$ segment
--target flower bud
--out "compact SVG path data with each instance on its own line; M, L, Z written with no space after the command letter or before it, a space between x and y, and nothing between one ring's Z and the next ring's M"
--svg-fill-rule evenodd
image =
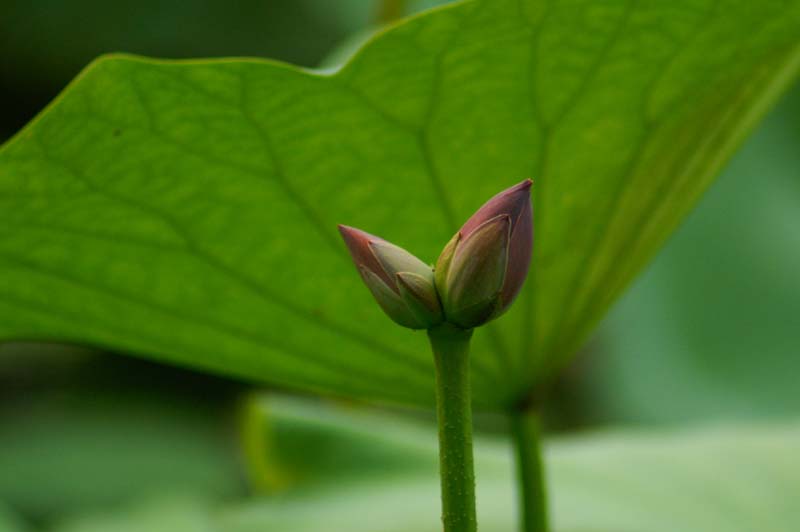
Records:
M427 329L442 322L442 311L434 285L433 271L431 267L403 249L382 239L355 228L339 225L340 232L365 283L385 313L398 324L413 329Z
M446 320L463 328L472 328L494 319L507 310L520 291L526 277L530 262L533 234L530 193L531 181L526 180L492 197L468 220L445 247L437 261L435 272L435 284L441 299Z

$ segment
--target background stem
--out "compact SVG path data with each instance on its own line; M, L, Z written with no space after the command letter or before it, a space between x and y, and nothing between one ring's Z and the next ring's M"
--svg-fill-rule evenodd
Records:
M406 11L406 0L382 0L379 5L376 20L379 25L389 24L403 17Z
M512 435L516 452L519 489L519 503L522 516L522 522L521 531L526 532L548 532L549 528L548 520L547 501L541 445L542 426L540 412L535 409L528 409L513 412L510 417Z
M475 496L475 486L472 441L472 422L469 368L469 343L473 331L458 328L449 324L443 324L428 331L436 365L437 399L437 415L439 430L440 469L442 504L442 519L445 532L473 532L477 531Z

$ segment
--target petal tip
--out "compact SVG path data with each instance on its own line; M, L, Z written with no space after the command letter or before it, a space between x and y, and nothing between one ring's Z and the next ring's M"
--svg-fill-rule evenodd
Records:
M515 188L519 190L528 190L532 187L533 183L533 182L530 178L526 178L521 182L517 184Z

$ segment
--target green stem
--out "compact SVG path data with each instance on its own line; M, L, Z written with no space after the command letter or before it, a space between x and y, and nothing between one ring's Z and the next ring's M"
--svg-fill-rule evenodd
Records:
M440 469L442 506L442 519L445 532L473 532L477 530L472 439L472 421L469 367L469 346L472 330L464 330L446 323L429 330L428 334L435 359L437 390L437 415L439 430Z
M534 409L513 412L510 419L512 434L516 450L519 490L519 503L522 516L522 532L547 532L549 528L548 522L547 501L543 462L540 443L542 431L541 417L538 411Z

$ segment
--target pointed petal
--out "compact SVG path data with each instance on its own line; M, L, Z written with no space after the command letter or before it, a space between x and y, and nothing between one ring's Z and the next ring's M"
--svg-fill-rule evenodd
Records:
M390 287L394 287L394 279L386 273L370 247L370 242L385 242L383 239L365 232L359 229L339 224L338 228L357 268L361 269L363 267L369 270L382 279L385 284Z
M520 292L523 286L528 273L532 254L533 240L532 205L528 201L520 213L518 219L512 223L512 229L507 270L502 291L502 302L500 314L509 307Z
M526 207L530 205L530 190L532 183L529 178L499 193L490 199L473 214L462 227L460 231L464 239L469 237L471 233L488 220L500 215L505 214L509 216L512 222L512 232L516 222L520 219L520 215Z

